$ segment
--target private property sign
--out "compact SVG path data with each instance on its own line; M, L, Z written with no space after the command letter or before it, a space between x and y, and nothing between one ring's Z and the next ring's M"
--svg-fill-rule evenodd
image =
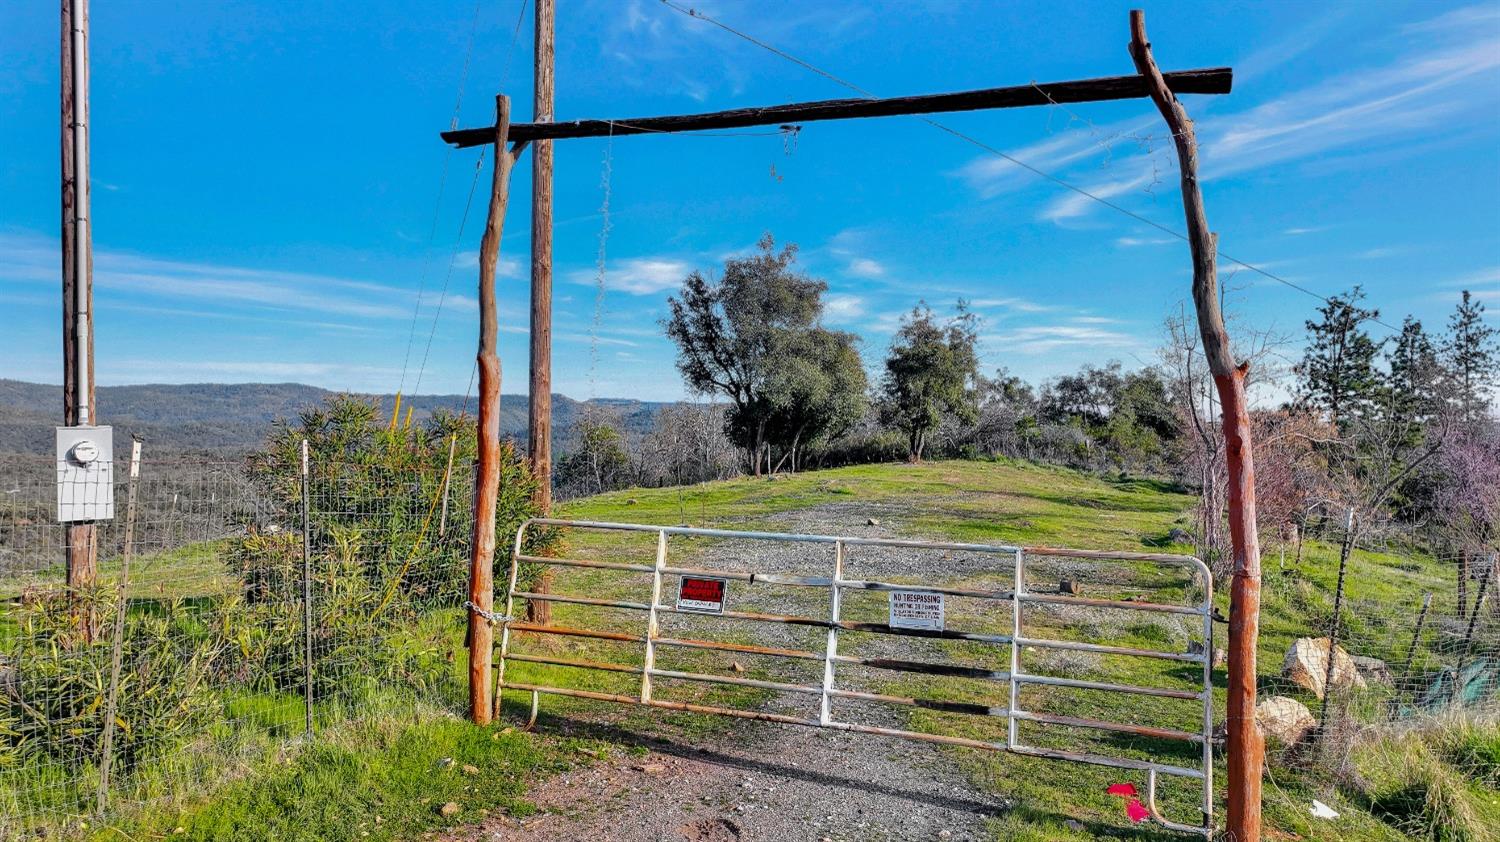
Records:
M678 610L700 613L723 614L728 584L727 579L691 576L683 576L680 581L679 591L676 606Z
M944 629L944 599L943 594L912 591L892 591L889 595L889 620L888 625L892 628L902 628L940 631Z

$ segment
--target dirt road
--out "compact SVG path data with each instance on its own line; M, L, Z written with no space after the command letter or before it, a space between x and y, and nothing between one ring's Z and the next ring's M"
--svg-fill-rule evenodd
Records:
M729 842L733 840L832 840L842 842L873 840L983 840L985 819L1007 808L1001 799L975 791L951 760L930 745L872 736L748 722L698 745L664 741L617 731L610 738L649 750L644 756L605 761L538 784L531 796L542 812L522 820L502 816L440 837L446 842L496 840L651 842Z

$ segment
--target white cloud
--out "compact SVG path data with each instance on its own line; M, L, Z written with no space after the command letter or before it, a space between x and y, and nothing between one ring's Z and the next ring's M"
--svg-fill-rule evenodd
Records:
M850 261L847 268L847 272L852 275L865 278L877 278L886 275L886 269L879 261L865 257L857 257Z
M1174 238L1161 237L1159 238L1149 238L1131 237L1127 236L1116 239L1116 245L1123 247L1135 247L1151 245L1160 245L1181 242Z
M1293 236L1299 236L1308 234L1321 232L1327 230L1328 226L1319 226L1317 227L1295 227L1286 229L1282 231L1282 235Z
M824 299L824 316L830 323L846 324L854 321L865 314L865 302L860 296L842 293L828 294Z
M634 295L650 295L677 288L692 271L692 266L684 260L661 257L624 258L607 264L604 282L607 290L619 291ZM578 270L569 274L574 283L591 285L597 282L596 270Z

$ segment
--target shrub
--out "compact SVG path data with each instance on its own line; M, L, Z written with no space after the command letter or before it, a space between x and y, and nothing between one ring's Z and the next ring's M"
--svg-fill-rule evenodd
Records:
M68 763L98 759L102 746L113 647L110 633L83 640L69 596L59 591L25 594L16 617L14 673L0 698L0 763L44 756ZM214 705L206 681L223 654L224 644L187 629L181 601L139 606L127 612L116 706L114 748L120 769L129 768L149 756L165 750L202 729ZM114 591L104 588L80 599L78 610L91 611L100 618L100 628L112 629L117 605Z

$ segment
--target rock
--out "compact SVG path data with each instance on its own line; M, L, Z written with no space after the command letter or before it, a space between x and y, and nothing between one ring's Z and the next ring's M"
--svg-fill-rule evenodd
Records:
M450 801L443 804L437 808L437 814L444 818L451 818L457 815L460 811L459 805L455 802Z
M461 768L462 772L467 775L478 775L480 771L479 768L471 764L464 764Z
M1062 579L1059 585L1059 593L1065 594L1076 595L1081 593L1080 586L1076 580Z
M659 763L649 763L641 765L640 770L646 774L653 775L658 775L666 772L666 765Z
M639 504L639 500L635 498L629 498L625 501L627 506L628 505L634 506Z
M1359 674L1367 683L1371 683L1389 686L1393 685L1393 680L1388 666L1385 661L1372 657L1355 655L1350 657Z
M1168 531L1166 538L1169 543L1174 544L1190 544L1194 543L1192 535L1183 529L1174 527Z
M1298 701L1286 696L1272 696L1261 701L1255 708L1256 722L1264 734L1277 740L1287 746L1294 746L1310 731L1317 726L1317 721L1305 705Z
M1325 696L1325 680L1328 674L1330 640L1325 638L1299 638L1292 644L1283 662L1282 675L1299 686L1311 692L1320 700ZM1353 660L1342 647L1336 647L1333 659L1332 683L1335 688L1354 686L1361 689L1367 686L1365 680L1361 677Z
M880 525L880 519L871 517L873 518L867 518L866 523L867 526L876 526Z
M746 671L746 667L741 663L737 661L733 661L730 665L731 672L742 673Z
M1214 650L1212 668L1221 668L1227 666L1227 649L1218 648Z
M452 768L456 762L452 757L445 757L438 760L436 765L441 769L445 769Z
M1086 826L1081 822L1074 819L1068 819L1063 822L1065 826L1072 831L1081 833L1086 830Z

